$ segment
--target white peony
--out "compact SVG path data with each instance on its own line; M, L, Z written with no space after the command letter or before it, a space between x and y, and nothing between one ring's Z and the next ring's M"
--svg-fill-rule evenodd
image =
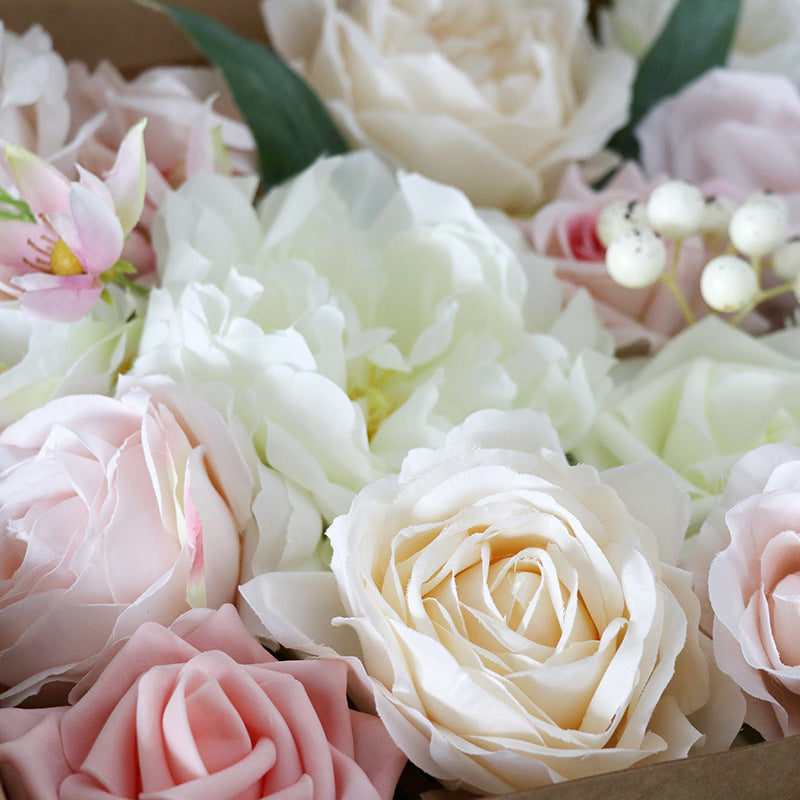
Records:
M1 430L28 412L45 404L48 400L72 394L113 394L118 374L126 370L135 356L142 327L142 318L132 315L136 305L132 298L116 287L108 287L115 299L114 307L101 302L85 317L75 322L65 323L35 319L18 308L16 302L8 301L0 303L0 423Z
M334 0L266 0L262 6L270 38L277 50L313 85L352 144L377 150L401 166L463 189L474 203L517 213L528 213L554 192L566 162L595 156L612 133L626 122L634 60L618 49L594 45L587 30L585 0L377 0L373 2L345 2Z
M462 193L415 175L394 175L372 153L366 152L321 161L265 198L256 214L243 184L222 176L198 176L166 200L153 232L164 287L152 292L134 375L165 373L191 384L234 386L232 411L243 422L264 462L310 494L326 520L346 510L355 492L377 476L396 470L410 447L439 445L448 430L478 408L529 405L553 412L565 434L573 437L590 423L610 360L591 348L601 332L587 302L565 308L550 267L538 260L537 293L526 300L526 274L517 253L478 216Z

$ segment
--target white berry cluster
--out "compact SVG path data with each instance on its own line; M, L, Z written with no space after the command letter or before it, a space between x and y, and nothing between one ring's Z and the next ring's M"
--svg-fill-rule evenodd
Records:
M800 299L800 239L786 239L787 209L785 202L777 195L764 191L754 193L737 206L726 198L704 196L696 186L681 180L670 180L658 186L645 202L618 200L605 207L598 217L597 235L606 248L606 267L614 281L627 288L643 288L657 281L663 282L675 296L689 324L694 317L676 282L680 246L687 236L700 235L710 242L721 243L723 252L709 261L701 272L700 291L704 300L714 311L735 313L733 321L737 323L759 303L776 295L791 291ZM766 289L762 287L761 276L767 257L774 273L784 282ZM666 239L673 240L671 266L667 266L669 254Z

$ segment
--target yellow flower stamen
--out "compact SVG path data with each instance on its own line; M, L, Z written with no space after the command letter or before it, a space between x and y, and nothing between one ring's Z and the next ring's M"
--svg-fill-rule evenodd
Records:
M367 374L367 380L350 388L349 395L352 400L360 403L365 413L368 437L371 441L382 423L400 404L399 400L390 391L386 384L395 373L393 370L387 370L370 365Z
M69 248L63 240L59 239L55 244L50 254L50 263L53 274L61 276L78 275L84 272L83 268L79 260Z

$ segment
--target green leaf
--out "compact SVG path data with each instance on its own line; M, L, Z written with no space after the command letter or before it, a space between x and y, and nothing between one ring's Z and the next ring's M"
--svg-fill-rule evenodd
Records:
M244 118L253 133L258 149L263 188L267 189L304 169L320 156L345 152L349 148L317 95L278 55L265 45L237 34L205 15L188 9L155 2L144 3L166 12L208 59L221 71Z
M679 0L659 36L640 63L633 87L630 120L626 126L614 135L608 145L626 158L637 158L640 152L634 133L635 126L657 102L674 93L710 69L725 64L736 32L741 0Z
M36 220L27 203L23 200L14 198L6 191L0 188L0 220L10 220L34 223Z

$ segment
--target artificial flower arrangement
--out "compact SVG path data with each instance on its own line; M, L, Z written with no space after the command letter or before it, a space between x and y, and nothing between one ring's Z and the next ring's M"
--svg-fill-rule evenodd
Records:
M568 786L647 785L648 768L759 741L789 743L800 730L800 243L800 19L792 0L623 0L587 7L581 0L425 3L264 0L262 41L246 39L184 6L143 11L151 25L179 24L215 66L159 66L126 76L109 63L64 62L41 25L18 32L8 18L0 42L0 292L0 704L0 779L9 800L48 798L376 798L567 797Z

